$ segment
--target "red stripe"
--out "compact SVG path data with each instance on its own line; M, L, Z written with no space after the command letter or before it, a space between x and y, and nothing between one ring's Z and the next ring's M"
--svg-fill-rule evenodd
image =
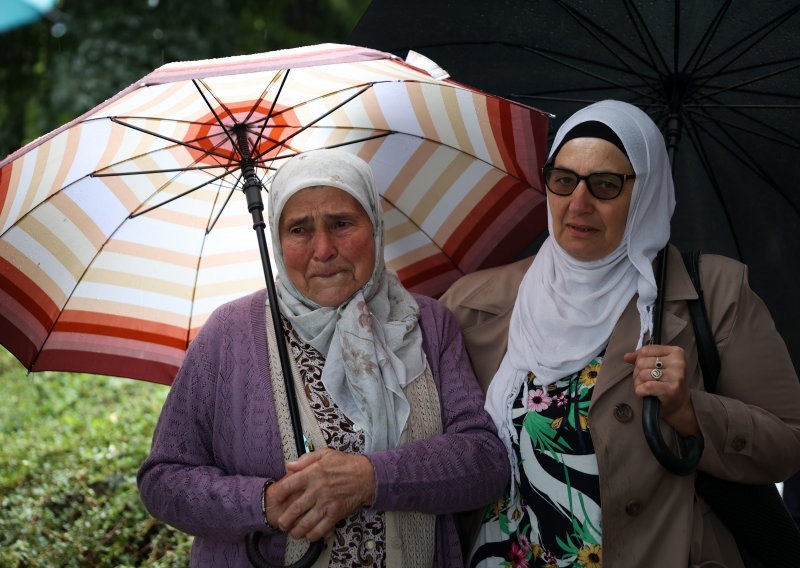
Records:
M519 170L515 159L509 150L513 148L515 142L513 132L508 130L512 127L509 105L503 100L493 97L487 97L486 102L490 125L505 167L508 172L513 176L520 177Z
M0 312L0 343L20 361L26 368L30 368L39 348L20 330L13 324Z
M161 384L170 385L174 379L179 367L171 364L149 360L122 356L70 350L46 350L41 353L33 370L37 371L53 370L115 376L148 381Z
M362 47L341 45L332 45L325 49L310 47L306 48L296 48L259 54L238 58L223 58L184 63L179 65L168 65L160 67L139 81L139 84L151 85L200 78L293 68L328 65L334 64L396 58L394 55Z
M445 254L440 252L432 256L427 257L398 271L398 276L406 288L411 288L416 286L441 273L445 270L455 268L454 264Z
M59 311L58 307L42 289L31 279L4 258L0 258L0 287L13 298L47 330L51 327Z
M12 170L12 163L0 168L0 210L3 210L5 207L5 203L8 195Z
M455 263L459 264L474 242L478 239L482 238L488 227L492 225L499 214L524 192L531 191L527 186L512 178L506 177L499 181L476 205L443 246L443 250Z
M505 237L498 242L494 250L479 266L476 270L498 266L519 260L521 256L526 250L547 228L547 215L546 202L543 202L508 232Z
M68 311L56 324L53 331L94 335L139 341L184 350L188 348L187 332L185 328L128 317L88 312Z

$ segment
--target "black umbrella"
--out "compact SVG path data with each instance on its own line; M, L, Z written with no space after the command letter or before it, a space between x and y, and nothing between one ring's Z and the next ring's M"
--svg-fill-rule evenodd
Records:
M632 103L647 111L664 132L673 161L678 203L672 226L672 241L684 250L698 249L737 258L749 265L752 288L765 300L788 346L796 367L800 366L800 318L790 291L800 279L800 140L800 6L795 0L766 2L733 1L531 0L405 0L374 0L347 41L404 55L411 49L436 61L454 80L554 113L551 134L577 109L607 97Z

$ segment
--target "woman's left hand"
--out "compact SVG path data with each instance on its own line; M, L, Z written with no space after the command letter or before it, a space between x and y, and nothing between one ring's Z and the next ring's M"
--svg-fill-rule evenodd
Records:
M297 461L287 463L287 475L270 486L267 502L270 518L277 518L277 525L281 530L289 532L294 538L304 538L315 541L333 532L337 522L365 506L371 505L375 497L376 479L372 463L366 456L349 454L327 448L302 455Z
M701 436L685 375L686 363L684 351L681 347L668 345L647 345L634 352L625 354L623 360L634 365L633 373L635 394L639 397L656 396L660 402L660 416L667 422L682 436Z

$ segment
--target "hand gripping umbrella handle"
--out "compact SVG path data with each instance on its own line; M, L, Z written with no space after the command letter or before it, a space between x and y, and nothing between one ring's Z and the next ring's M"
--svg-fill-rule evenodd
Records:
M256 175L248 144L246 128L236 129L239 149L242 159L241 166L244 182L243 186L248 208L253 220L253 228L256 232L269 301L270 309L277 341L278 350L295 444L298 457L306 452L300 417L286 342L281 339L284 335L274 282L268 252L265 234L266 223L263 218L264 205L260 194L262 187ZM245 536L246 552L250 563L256 568L278 568L266 561L257 546L263 533L253 532ZM311 566L321 554L325 542L321 539L312 543L303 557L288 568L305 568Z
M677 475L685 476L691 474L696 468L701 456L703 448L702 444L696 437L681 437L681 446L683 457L677 457L666 443L662 435L659 423L660 402L657 397L647 396L643 402L642 424L644 435L650 449L654 456L665 469ZM667 258L666 247L658 253L657 260L659 275L658 288L659 292L654 311L653 332L652 343L661 343L661 321L663 313Z

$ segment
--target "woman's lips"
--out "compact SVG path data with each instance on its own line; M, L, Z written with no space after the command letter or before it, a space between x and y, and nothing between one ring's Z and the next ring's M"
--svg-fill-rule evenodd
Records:
M599 230L591 226L583 225L571 224L567 224L568 229L572 232L579 235L584 236L589 235L598 231Z
M320 272L315 273L310 276L312 278L331 278L336 276L345 271L343 270L332 270L334 271Z

